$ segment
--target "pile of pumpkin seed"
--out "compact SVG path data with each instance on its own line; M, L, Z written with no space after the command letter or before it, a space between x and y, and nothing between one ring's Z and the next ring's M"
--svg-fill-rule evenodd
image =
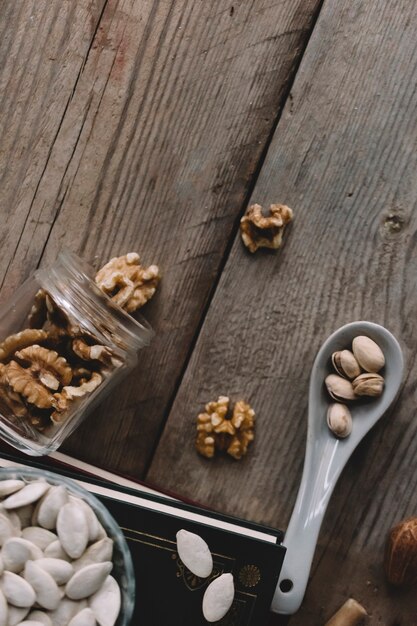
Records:
M74 495L64 485L52 485L43 479L28 481L17 479L0 480L0 626L114 626L121 607L121 593L118 583L110 573L112 569L113 541L107 534L92 508L86 501Z
M344 402L354 402L366 397L377 398L383 393L384 385L384 379L380 372L385 365L385 357L380 347L369 337L360 335L354 338L352 342L352 350L346 349L332 353L332 365L337 373L328 375L324 380L330 397L337 402L330 405L327 414L327 425L336 437L345 438L351 434L353 424L351 412Z
M212 574L213 568L213 559L208 545L203 538L196 534L183 529L176 534L178 554L183 564L196 576L203 579L207 579ZM206 621L210 623L219 621L227 614L233 603L235 592L233 575L230 573L224 573L213 579L208 585L203 596L202 607L203 615Z

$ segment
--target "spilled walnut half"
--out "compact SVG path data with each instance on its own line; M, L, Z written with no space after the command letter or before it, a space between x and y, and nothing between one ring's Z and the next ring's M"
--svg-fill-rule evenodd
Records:
M235 403L232 414L229 414L229 398L221 395L217 401L206 403L205 412L198 415L197 420L197 431L196 448L199 453L207 458L211 458L215 455L216 451L225 452L237 460L241 459L247 453L249 444L254 440L255 412L243 399Z
M248 209L245 215L242 217L240 225L241 235L244 244L252 254L261 247L275 249L279 248L282 242L285 226L293 219L293 211L289 207L279 204L274 204L270 205L270 214L266 216L263 215L263 209L261 205L257 204L252 204Z

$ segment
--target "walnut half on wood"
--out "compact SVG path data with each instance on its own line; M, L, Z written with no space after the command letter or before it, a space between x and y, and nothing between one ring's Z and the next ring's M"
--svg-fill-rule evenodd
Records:
M254 440L254 432L255 412L247 403L242 400L235 403L233 414L229 417L229 398L221 395L217 401L206 404L204 413L199 414L197 420L197 431L196 448L199 453L207 458L212 458L216 451L224 451L238 461L247 453L249 444Z
M140 256L136 253L129 253L123 256L113 258L104 266L99 271L96 275L95 280L100 289L110 297L113 302L124 309L130 314L144 305L154 294L160 279L160 274L158 266L152 265L146 268L140 264Z
M241 235L243 242L250 252L254 253L257 249L262 247L276 249L281 246L285 226L292 220L293 212L289 207L279 204L274 204L270 205L270 214L264 217L262 206L258 204L252 204L248 209L246 213L242 218L240 224Z

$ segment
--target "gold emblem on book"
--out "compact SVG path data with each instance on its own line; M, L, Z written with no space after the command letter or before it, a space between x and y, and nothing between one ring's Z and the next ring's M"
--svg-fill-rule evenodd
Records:
M176 563L177 567L176 578L182 578L186 586L190 591L194 591L200 589L219 576L224 573L224 569L220 566L215 564L214 565L212 573L209 578L201 578L192 573L182 562L177 553L173 553L171 557Z
M238 576L240 581L242 585L248 588L255 587L260 582L261 576L260 570L257 566L253 565L244 565L240 570Z

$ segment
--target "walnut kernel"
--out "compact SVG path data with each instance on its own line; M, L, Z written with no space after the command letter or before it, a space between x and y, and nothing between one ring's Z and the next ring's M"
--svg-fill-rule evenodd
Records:
M229 398L221 395L217 401L206 404L204 413L199 414L197 418L197 431L196 448L199 453L207 458L212 458L216 451L224 451L234 458L238 460L246 454L250 443L254 440L254 428L255 412L245 401L239 401L235 403L232 416L228 417L229 405Z
M111 259L104 267L100 269L95 278L97 284L103 292L107 294L116 304L123 308L129 313L131 313L143 306L154 294L160 279L160 274L158 266L154 265L144 268L140 263L140 258L138 254L134 253L127 253L129 254Z
M252 254L260 247L275 249L279 248L281 244L285 227L292 219L293 215L292 209L284 205L276 204L270 205L270 216L264 216L262 212L262 206L258 204L252 204L248 209L245 215L242 217L240 225L241 235L244 244Z

